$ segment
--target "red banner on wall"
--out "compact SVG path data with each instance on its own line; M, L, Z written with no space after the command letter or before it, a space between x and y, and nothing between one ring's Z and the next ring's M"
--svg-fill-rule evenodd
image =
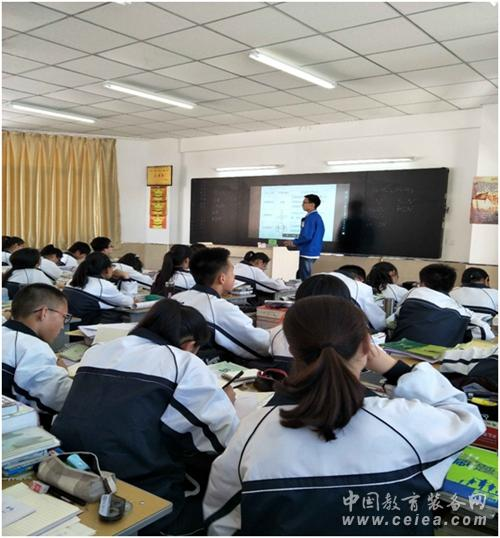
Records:
M149 228L154 229L167 229L167 187L165 186L150 187L150 209Z

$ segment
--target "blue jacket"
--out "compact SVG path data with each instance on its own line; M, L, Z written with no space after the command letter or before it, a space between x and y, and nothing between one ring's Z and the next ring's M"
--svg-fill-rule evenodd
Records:
M307 214L301 221L301 231L299 237L292 242L299 247L300 255L308 257L319 257L322 249L323 238L325 230L323 220L317 211L313 211Z

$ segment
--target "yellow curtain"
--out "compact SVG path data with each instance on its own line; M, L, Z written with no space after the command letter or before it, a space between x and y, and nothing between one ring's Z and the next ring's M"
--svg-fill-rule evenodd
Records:
M116 243L120 243L120 222L115 143L115 139L93 138L3 131L3 144L2 185L3 189L2 207L3 211L2 222L4 235L22 236L28 246L41 248L50 242L63 250L76 240L89 242L94 236L108 236Z

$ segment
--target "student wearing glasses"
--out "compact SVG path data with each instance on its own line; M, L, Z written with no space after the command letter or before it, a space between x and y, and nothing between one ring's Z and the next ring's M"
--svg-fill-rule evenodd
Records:
M39 412L42 424L49 425L53 416L61 410L72 383L66 369L57 365L57 358L49 344L55 340L64 326L71 318L68 311L66 298L61 291L50 285L38 283L22 287L12 302L12 318L3 324L2 335L2 394L15 399L33 407Z

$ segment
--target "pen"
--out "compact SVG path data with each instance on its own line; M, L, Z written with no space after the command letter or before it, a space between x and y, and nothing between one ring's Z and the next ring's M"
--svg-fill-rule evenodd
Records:
M244 371L240 371L223 386L222 385L222 389L224 389L226 388L232 383L239 378L244 374Z
M71 503L77 504L81 506L85 506L86 502L79 498L63 491L51 485L47 493L52 496L61 500Z

